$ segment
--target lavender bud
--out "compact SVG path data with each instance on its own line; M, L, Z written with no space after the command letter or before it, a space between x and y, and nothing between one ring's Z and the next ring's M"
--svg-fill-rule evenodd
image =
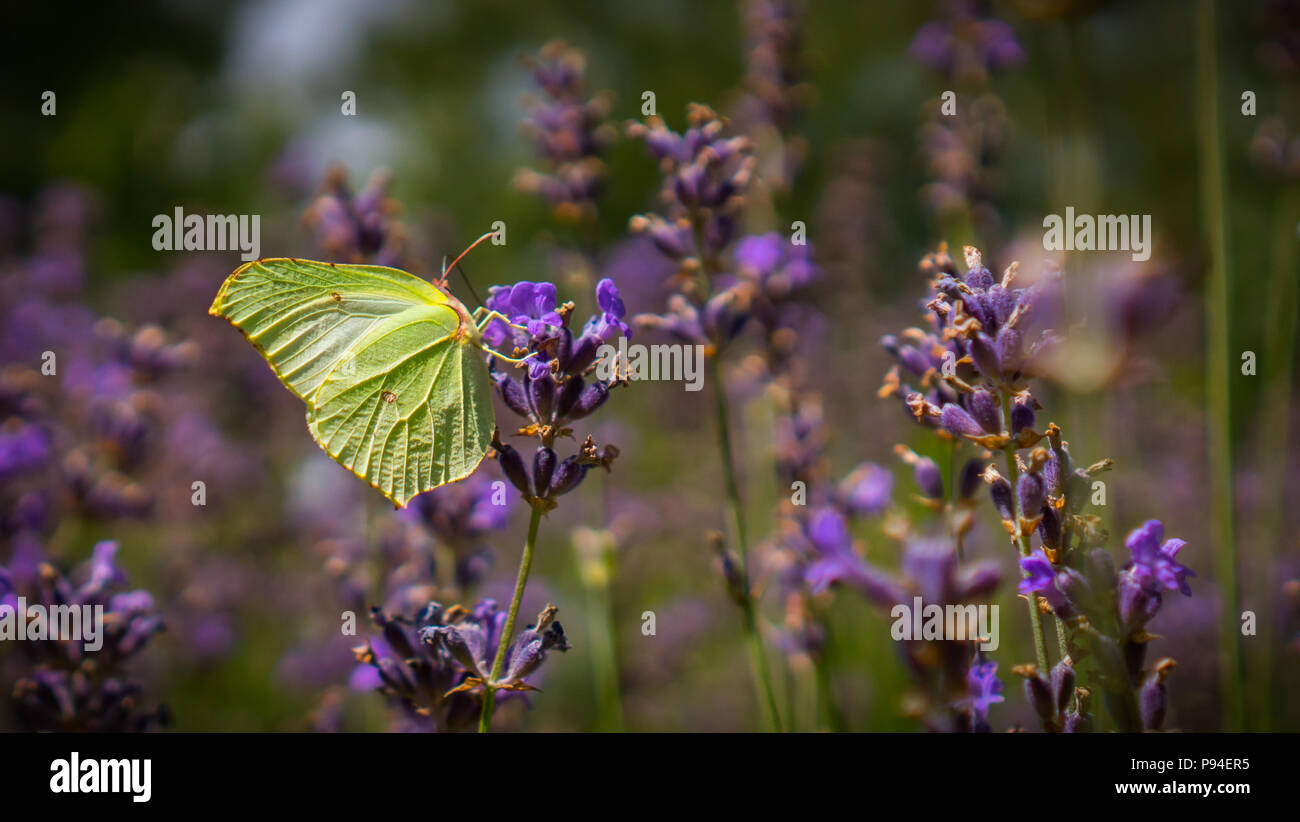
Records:
M520 384L505 374L495 371L492 376L496 383L504 403L511 411L524 418L529 418L531 415L526 396L524 390Z
M1007 321L1015 309L1017 302L1017 297L1015 292L996 283L988 290L986 298L991 309L996 326L1000 326Z
M527 470L519 452L511 446L498 441L493 444L497 452L497 460L506 476L512 483L526 498L531 496L531 490Z
M918 485L926 496L936 500L943 500L944 492L941 472L938 465L932 459L921 457L916 460L914 468L914 476Z
M1013 494L1010 484L1006 479L1000 477L990 485L990 495L995 508L1004 521L1015 521L1014 513Z
M567 415L567 420L576 420L581 419L589 415L599 408L608 399L609 389L604 382L595 382L585 388Z
M1067 713L1065 716L1064 733L1091 733L1093 730L1093 722L1091 713Z
M526 677L536 669L544 659L543 639L539 636L530 632L525 634L510 658L505 681L517 682Z
M962 499L969 500L973 498L979 487L982 480L982 473L984 469L984 464L983 460L973 458L967 461L963 467L960 475L959 490Z
M1035 422L1035 413L1029 402L1016 401L1012 406L1011 415L1011 434L1016 434L1024 429L1031 429Z
M561 496L571 491L578 486L585 477L588 466L581 464L576 456L568 456L556 469L550 484L548 496L552 498Z
M1043 464L1041 473L1044 481L1046 492L1053 496L1059 496L1062 490L1061 479L1061 470L1062 462L1056 451L1052 450L1049 454L1048 460Z
M557 456L553 450L544 446L540 446L535 455L533 470L533 477L534 487L538 489L539 495L543 495L549 490L553 473L557 463Z
M1118 605L1121 622L1129 631L1136 631L1145 625L1160 610L1161 598L1159 592L1148 591L1143 585L1134 578L1131 572L1127 570L1119 574L1118 589Z
M410 644L406 633L401 626L386 618L378 608L372 608L371 613L372 618L381 629L385 640L400 657L407 658L416 656L416 652Z
M993 328L994 324L990 307L983 294L962 294L962 301L967 313L976 318L983 328Z
M979 291L987 291L994 283L994 277L987 267L979 266L968 271L965 277L966 284Z
M1075 615L1076 610L1087 612L1093 610L1092 605L1093 599L1084 577L1072 568L1066 567L1056 575L1055 586L1064 597L1063 607L1054 607L1060 617L1064 619L1069 618Z
M599 347L603 342L600 338L589 334L584 334L572 348L568 360L560 359L566 373L577 375L585 371L595 360Z
M956 404L948 403L942 409L940 423L945 430L956 436L964 435L977 437L982 436L985 432L981 425L965 410Z
M1000 379L1002 371L994 340L982 332L976 334L969 342L968 349L973 361L983 376L995 380Z
M464 634L455 627L441 627L433 630L433 634L447 652L467 669L474 672L478 672L478 664Z
M528 379L529 398L532 408L536 415L535 420L542 423L550 423L553 419L554 404L556 392L555 382L549 373Z
M1030 672L1019 671L1025 678L1025 695L1039 717L1047 720L1054 719L1058 712L1055 708L1052 688L1046 677L1035 669Z
M567 419L580 397L585 387L585 380L575 374L568 377L563 383L556 400L556 419Z
M1077 469L1064 476L1064 492L1068 510L1072 513L1077 513L1086 505L1090 497L1091 485L1091 480L1086 473Z
M1019 331L1010 326L1005 326L999 331L995 340L995 345L998 361L1004 373L1013 373L1019 370L1021 361L1021 355L1022 337Z
M1076 678L1076 674L1073 667L1062 661L1054 666L1051 672L1051 680L1055 706L1057 711L1064 711L1073 695Z
M1168 702L1168 696L1163 674L1159 671L1149 674L1140 689L1138 698L1143 727L1147 730L1161 730L1166 717Z
M1061 547L1062 525L1059 515L1054 507L1049 504L1041 507L1042 517L1038 527L1038 531L1044 547L1054 552L1058 551Z
M1038 515L1043 507L1045 500L1045 491L1044 484L1040 476L1032 473L1025 473L1020 476L1017 486L1017 494L1020 510L1027 519Z
M985 432L992 434L1000 434L1003 429L1003 414L997 398L987 390L982 388L976 390L968 396L966 405L971 415Z

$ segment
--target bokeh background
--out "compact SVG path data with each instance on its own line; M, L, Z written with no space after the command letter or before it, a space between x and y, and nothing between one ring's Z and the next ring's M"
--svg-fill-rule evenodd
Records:
M618 1L551 4L255 0L87 6L72 14L55 4L20 4L7 12L0 162L0 288L4 374L1 563L32 568L39 558L70 572L100 540L117 540L130 587L149 590L168 627L128 662L142 704L166 703L172 729L201 731L384 730L402 723L359 672L351 648L373 633L365 609L508 597L528 512L518 501L464 546L392 507L317 450L303 424L301 403L280 387L253 349L206 309L238 254L154 251L152 216L171 212L261 215L261 254L332 259L341 247L326 199L346 184L369 204L388 259L426 276L500 219L508 243L480 248L465 263L474 291L522 280L549 280L587 316L598 278L613 277L631 314L663 311L673 269L628 221L658 206L659 172L643 143L625 135L648 90L670 128L684 129L688 103L708 103L763 145L765 187L743 209L742 231L754 234L804 221L821 275L807 292L807 391L820 396L827 478L872 460L895 474L890 510L855 527L868 561L897 570L902 522L921 530L928 513L894 446L901 442L950 469L948 450L876 392L891 361L878 339L916 322L926 286L916 262L940 243L980 245L991 268L1059 262L1069 289L1072 339L1040 398L1083 463L1113 458L1101 520L1122 563L1122 536L1152 516L1189 543L1179 559L1196 572L1192 598L1169 597L1154 629L1159 655L1177 658L1167 726L1198 731L1238 727L1221 689L1224 589L1214 570L1225 490L1233 495L1241 606L1259 615L1258 635L1243 638L1245 728L1296 731L1298 597L1294 360L1300 169L1300 3L1219 3L1216 31L1218 141L1205 139L1204 59L1198 66L1195 4L1154 2L810 2L778 31L799 33L775 76L761 47L770 4ZM707 533L724 525L710 392L688 393L677 383L637 383L615 392L589 429L622 453L545 519L524 614L555 602L574 649L548 661L531 709L502 708L501 726L535 730L745 730L762 728L736 607L729 601ZM585 91L606 119L599 194L581 220L528 187L526 170L549 167L525 121L538 85L528 58L557 37L585 56ZM849 730L915 731L915 687L881 610L843 589L827 602L831 692ZM763 544L787 495L771 467L783 440L756 365L758 347L742 335L725 360L749 531ZM992 710L994 729L1035 726L1012 666L1033 657L1005 536L989 505L981 505L967 553L1003 563L1001 672L1008 698ZM1155 253L1140 265L1121 253L1050 254L1041 248L1042 217L1073 205L1079 213L1151 214ZM787 605L773 584L760 603L779 700L791 728L821 729L820 688L808 656L789 641ZM1225 229L1226 301L1209 288L1215 223ZM789 114L754 126L753 106L778 85ZM5 695L32 663L10 646L0 650ZM1228 390L1230 416L1216 420L1207 399ZM957 92L958 118L937 113L943 91ZM1222 191L1205 198L1213 158L1221 163ZM1231 445L1229 473L1209 452L1214 441ZM341 636L340 613L357 612L358 636ZM43 351L58 353L58 375L40 376ZM342 92L356 92L356 116L340 113ZM41 116L44 90L56 92L56 115ZM191 505L193 481L206 483L206 506ZM1239 373L1244 351L1259 359L1254 376ZM1242 92L1254 91L1258 113L1242 114ZM1228 329L1225 343L1206 331L1216 316ZM655 612L656 635L642 634L643 612Z

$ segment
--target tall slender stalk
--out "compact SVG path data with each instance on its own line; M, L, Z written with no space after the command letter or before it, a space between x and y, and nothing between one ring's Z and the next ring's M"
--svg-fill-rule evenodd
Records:
M729 542L736 548L740 564L740 573L745 587L742 605L744 626L747 636L753 674L760 701L765 705L769 727L781 733L783 728L771 681L761 636L759 636L755 604L749 588L750 580L744 519L731 442L728 405L718 357L709 359L709 379L715 399L716 429L724 476L726 519Z
M540 508L533 506L531 512L528 534L524 545L511 602L502 633L498 640L498 645L489 677L489 682L485 683L484 701L478 729L480 733L489 733L491 718L494 710L495 692L494 684L501 676L506 654L513 632L516 619L530 572L536 540L542 514Z
M708 377L715 400L716 433L724 477L725 505L725 522L729 544L735 547L738 555L743 587L742 617L748 645L752 672L758 698L765 705L768 728L782 733L783 728L758 627L755 605L750 589L745 522L731 440L728 403L722 376L719 354L709 358ZM691 217L694 238L699 257L699 274L704 286L704 293L708 293L712 275L719 267L718 261L710 250L705 235L703 213L693 209Z
M1030 536L1019 533L1019 522L1024 513L1021 509L1018 490L1019 466L1016 460L1016 448L1014 443L1009 443L1004 450L1007 465L1008 479L1012 489L1013 511L1016 517L1017 543L1022 557L1028 557L1031 553ZM1049 671L1045 635L1036 595L1031 592L1027 597L1028 611L1035 650L1036 660L1039 670L1045 674ZM1006 391L1002 392L1003 418L1009 422L1011 417L1010 396Z
M1259 451L1257 462L1261 469L1262 487L1276 490L1276 504L1263 504L1260 513L1260 539L1265 547L1265 571L1261 594L1261 620L1265 626L1275 624L1274 590L1270 582L1284 537L1287 482L1286 465L1289 455L1291 421L1290 400L1293 389L1294 354L1297 330L1297 314L1296 227L1300 217L1300 188L1291 185L1279 195L1275 211L1274 237L1264 329L1266 341L1263 369L1267 379L1257 430L1259 434ZM1260 649L1260 670L1264 675L1257 677L1263 725L1259 730L1266 730L1274 712L1273 663L1275 646L1265 642Z
M1228 265L1226 214L1223 207L1226 190L1224 177L1219 112L1214 0L1198 0L1195 17L1197 128L1202 218L1211 258L1205 294L1206 342L1205 372L1209 426L1208 435L1211 531L1214 538L1214 569L1223 596L1222 621L1220 628L1221 692L1225 731L1241 731L1244 727L1243 671L1238 622L1240 610L1235 522L1231 416L1230 341L1230 271Z
M620 690L617 651L612 601L611 584L615 570L615 549L612 534L606 530L598 533L594 556L585 555L582 549L575 550L579 565L579 576L586 592L588 634L592 646L591 655L593 679L597 702L597 726L601 731L624 731L624 717Z

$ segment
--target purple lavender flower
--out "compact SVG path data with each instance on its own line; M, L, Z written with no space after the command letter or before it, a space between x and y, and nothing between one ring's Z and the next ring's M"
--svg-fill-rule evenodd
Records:
M358 690L377 690L399 709L408 728L421 731L456 731L471 728L478 715L481 703L478 695L457 689L467 676L466 669L444 649L422 639L425 632L442 628L448 620L448 613L437 602L430 602L412 619L385 614L378 609L372 610L371 617L381 632L353 650L359 664L352 674L349 685ZM452 609L451 616L475 625L488 608L495 613L495 603L484 601L469 615L461 608Z
M882 572L874 568L854 552L852 541L847 522L840 512L829 506L813 512L808 519L804 536L805 543L813 559L803 572L804 580L813 594L824 592L835 583L843 583L856 589L870 600L884 607L890 607L901 599L903 593L899 585Z
M925 23L915 34L908 51L917 60L933 70L958 79L984 83L988 74L1016 66L1024 61L1025 55L1011 27L1002 21L986 17L985 4L971 0L950 0L946 4L946 13L943 19Z
M369 263L410 269L403 226L393 217L399 205L386 195L392 179L387 172L376 170L360 193L354 195L347 182L347 172L341 168L330 169L319 196L306 209L304 221L314 234L316 243L334 259L354 263Z
M1004 686L997 676L997 662L990 661L970 666L966 678L971 708L978 724L987 725L989 711L992 705L1004 702L1005 698L1002 694Z
M1042 549L1038 549L1029 556L1021 558L1019 563L1022 571L1026 576L1019 583L1018 590L1022 595L1044 591L1054 584L1056 572L1052 564Z
M528 469L521 453L498 437L494 442L498 461L507 477L528 503L553 509L556 498L572 491L581 483L590 467L597 464L608 469L619 452L612 444L599 447L589 435L577 453L561 460L552 448L558 438L571 433L570 424L593 414L607 399L612 388L621 383L618 376L619 363L610 363L608 377L587 381L602 346L628 330L622 319L626 312L617 286L607 278L598 283L597 300L601 313L592 317L576 339L570 329L572 303L556 308L554 284L521 282L512 287L494 286L488 306L508 315L514 325L523 326L527 331L496 323L501 335L509 333L516 351L532 355L519 380L500 370L495 359L489 361L490 374L505 405L525 422L518 433L538 438L540 445Z
M1131 532L1126 541L1126 546L1132 554L1132 562L1129 568L1135 580L1147 590L1177 590L1190 597L1191 591L1185 577L1196 576L1194 572L1177 562L1176 555L1186 544L1184 540L1172 538L1163 542L1164 528L1162 522L1153 519Z
M481 473L475 473L467 481L441 487L415 497L398 516L406 521L420 525L452 551L456 561L455 576L458 587L466 588L480 581L491 565L491 552L485 540L489 535L505 528L508 524L511 508L510 497L496 491L494 482Z
M51 453L51 446L49 435L38 425L24 424L16 420L0 428L0 480L35 470L45 464Z
M544 171L521 169L515 175L515 186L521 190L535 194L550 204L558 218L573 222L592 219L596 212L596 201L603 187L606 169L602 156L615 136L615 128L607 122L612 96L604 91L587 98L585 90L585 59L579 51L553 41L543 47L539 55L527 61L540 95L527 99L528 115L523 128L546 167Z
M624 321L626 310L618 288L612 279L605 277L596 286L597 302L601 313L591 318L584 328L583 336L597 338L605 343L610 343L621 335L631 341L631 327Z
M882 513L891 503L893 484L893 473L874 462L864 462L859 465L844 478L837 487L836 498L840 505L854 515L872 515Z
M13 707L24 730L32 731L130 732L147 730L167 720L166 708L144 709L139 702L144 687L127 679L123 664L139 654L164 625L150 594L144 590L123 591L127 576L117 561L117 543L103 542L94 545L92 556L66 577L47 562L41 562L35 575L14 566L0 570L0 603L12 609L23 603L28 606L79 608L85 619L98 619L98 636L93 639L85 630L82 638L54 637L24 643L30 668L17 680L12 693Z

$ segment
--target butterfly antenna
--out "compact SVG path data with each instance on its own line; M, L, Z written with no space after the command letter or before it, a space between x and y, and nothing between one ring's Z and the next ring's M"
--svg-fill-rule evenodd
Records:
M466 269L464 269L463 264L458 266L463 281L470 294L472 295L477 306L482 306L483 302L468 277Z
M447 279L448 273L460 263L462 259L470 253L475 248L482 243L495 235L495 232L488 232L481 236L468 246L449 266L445 264L445 258L439 285L445 287Z

